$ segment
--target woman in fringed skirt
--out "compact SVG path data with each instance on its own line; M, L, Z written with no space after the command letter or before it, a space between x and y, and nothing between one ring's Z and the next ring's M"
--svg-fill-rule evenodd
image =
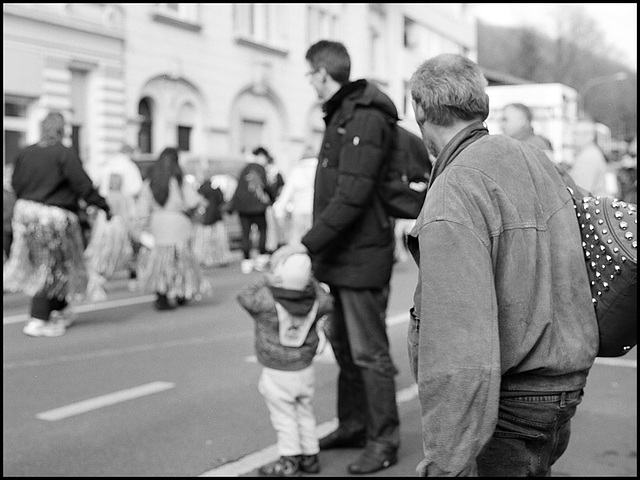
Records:
M139 288L143 291L156 293L155 307L159 310L172 309L192 299L198 299L204 294L209 293L210 289L192 249L193 225L188 213L196 207L199 201L198 193L187 181L183 182L183 174L178 161L178 150L170 147L163 150L141 192L138 205L141 218L144 222L143 231L150 234L153 239L153 244L142 252L138 267Z
M52 111L43 119L41 140L36 144L26 147L17 156L12 177L12 185L16 195L16 201L12 226L14 236L8 261L4 266L3 275L4 288L9 291L21 291L32 297L29 320L22 331L27 335L37 337L56 337L64 334L74 318L68 303L83 297L87 286L87 274L83 251L82 233L78 217L80 199L105 211L108 221L111 214L107 202L95 189L80 160L72 149L62 145L66 125L63 115L59 112Z

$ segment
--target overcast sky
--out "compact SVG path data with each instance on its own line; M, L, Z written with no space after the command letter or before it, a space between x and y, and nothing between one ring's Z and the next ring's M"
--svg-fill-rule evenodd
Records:
M637 3L587 3L571 5L582 5L593 19L599 24L603 34L607 41L626 54L626 58L621 59L634 70L637 71ZM544 3L516 3L508 4L489 3L485 4L472 4L473 12L485 23L503 26L517 26L526 25L535 27L539 30L552 34L553 22L553 13L559 5L568 5L570 4Z

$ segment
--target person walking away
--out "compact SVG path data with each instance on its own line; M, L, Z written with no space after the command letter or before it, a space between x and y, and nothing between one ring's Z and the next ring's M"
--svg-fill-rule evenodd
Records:
M196 227L195 241L199 244L196 255L201 263L208 267L217 266L226 266L230 261L230 253L226 229L224 227L222 209L224 203L224 196L222 191L218 186L214 187L210 179L206 179L198 188L198 192L203 198L205 202L205 208L202 220L202 224Z
M266 225L266 248L269 253L273 252L280 246L284 245L284 227L274 215L272 204L276 201L281 193L285 183L282 175L276 165L273 157L265 147L258 147L252 151L259 163L265 167L267 178L267 183L269 194L273 203L267 206L265 211Z
M237 300L255 321L255 347L258 360L263 367L258 386L270 413L271 422L277 434L277 448L280 458L276 461L260 468L258 473L262 476L298 476L302 473L320 473L318 440L316 436L316 421L313 409L313 401L315 385L314 356L321 351L325 343L322 328L325 316L331 313L333 301L331 297L312 276L310 259L307 255L296 254L273 266L268 273L238 294Z
M294 166L287 176L287 180L273 206L274 215L280 225L288 225L285 236L286 243L299 243L304 235L309 231L312 225L313 209L314 183L317 165L317 157L308 149L302 157Z
M489 114L489 99L485 89L487 82L479 65L461 55L443 53L420 64L409 83L415 117L426 145L434 149L437 157L424 204L407 242L419 269L407 340L411 369L417 384L421 411L424 458L416 469L420 476L473 476L494 477L551 476L551 467L567 448L570 436L570 426L599 347L598 328L572 199L560 175L560 169L539 149L504 135L489 135L483 123Z
M154 305L157 310L168 310L209 293L210 288L193 253L191 244L193 230L191 221L187 213L197 206L200 197L188 181L183 181L183 173L178 161L178 149L168 146L162 152L152 168L149 178L144 184L139 200L140 215L144 222L143 232L150 234L153 239L153 246L137 271L140 291L152 292L156 294Z
M269 255L266 247L267 235L266 210L273 200L268 187L266 169L254 155L254 160L248 162L240 173L233 197L228 207L229 212L237 211L241 226L243 259L241 263L241 271L246 274L250 273L255 269L259 271L265 268L269 260ZM252 255L253 248L252 229L255 224L258 231L258 256L254 259Z
M594 196L604 196L608 194L606 183L606 179L608 172L608 168L605 156L596 143L596 128L594 123L589 120L580 120L575 124L573 129L574 151L574 157L573 162L567 170L570 175L578 186L586 190Z
M503 133L515 139L527 142L543 150L552 161L554 160L553 155L553 147L551 142L547 137L535 133L532 123L533 119L533 113L529 107L521 103L512 103L505 106L503 110L503 115L500 123Z
M21 291L31 297L30 316L22 332L32 337L55 337L64 335L74 319L70 304L84 296L87 286L87 272L83 252L84 248L78 217L80 199L103 210L109 220L111 215L110 208L105 199L95 189L80 160L72 149L63 145L66 123L62 113L51 110L42 121L40 142L22 149L15 159L12 177L12 186L16 196L13 223L14 237L9 258L3 269L4 288L10 291Z
M342 43L322 39L307 50L306 56L310 69L307 75L324 107L326 129L319 154L314 189L313 224L299 244L289 244L274 252L271 261L275 263L293 253L308 252L312 260L314 274L319 281L328 285L335 302L334 313L328 326L328 337L339 365L338 386L338 428L319 440L321 450L335 448L365 448L348 467L349 474L366 474L378 471L397 463L397 455L400 444L400 425L396 400L395 377L397 370L392 360L385 321L395 249L393 225L376 193L376 184L391 148L392 123L397 121L397 111L391 99L366 79L350 81L350 56ZM347 111L354 113L347 123L343 117Z

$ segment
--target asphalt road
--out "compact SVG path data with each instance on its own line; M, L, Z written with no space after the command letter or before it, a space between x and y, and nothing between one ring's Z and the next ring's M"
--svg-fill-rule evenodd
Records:
M128 292L124 278L117 278L109 284L109 298L103 303L78 305L79 319L63 338L30 338L21 333L29 299L20 294L3 294L3 476L255 476L257 467L276 458L275 438L264 402L256 388L260 370L253 354L253 322L234 300L237 291L259 274L241 275L238 262L229 266L206 271L214 285L214 296L169 312L156 312L152 307L152 296ZM573 422L573 433L568 450L554 467L553 476L637 476L637 382L636 349L620 359L599 360L591 371L584 399ZM400 371L396 381L401 419L402 444L398 465L370 476L415 476L415 467L421 458L420 417L415 385L409 373L406 349L406 310L411 301L417 271L410 261L396 265L387 320L393 358ZM319 434L335 427L335 385L338 371L329 348L317 361L315 406ZM321 451L322 476L347 476L346 465L359 454L357 450Z

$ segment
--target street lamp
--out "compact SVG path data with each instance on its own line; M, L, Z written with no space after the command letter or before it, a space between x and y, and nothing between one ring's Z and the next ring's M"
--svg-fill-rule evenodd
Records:
M615 72L617 73L592 78L587 81L583 86L580 91L579 95L580 101L580 111L583 115L586 114L586 93L594 87L602 84L620 81L628 79L628 74L625 72Z

